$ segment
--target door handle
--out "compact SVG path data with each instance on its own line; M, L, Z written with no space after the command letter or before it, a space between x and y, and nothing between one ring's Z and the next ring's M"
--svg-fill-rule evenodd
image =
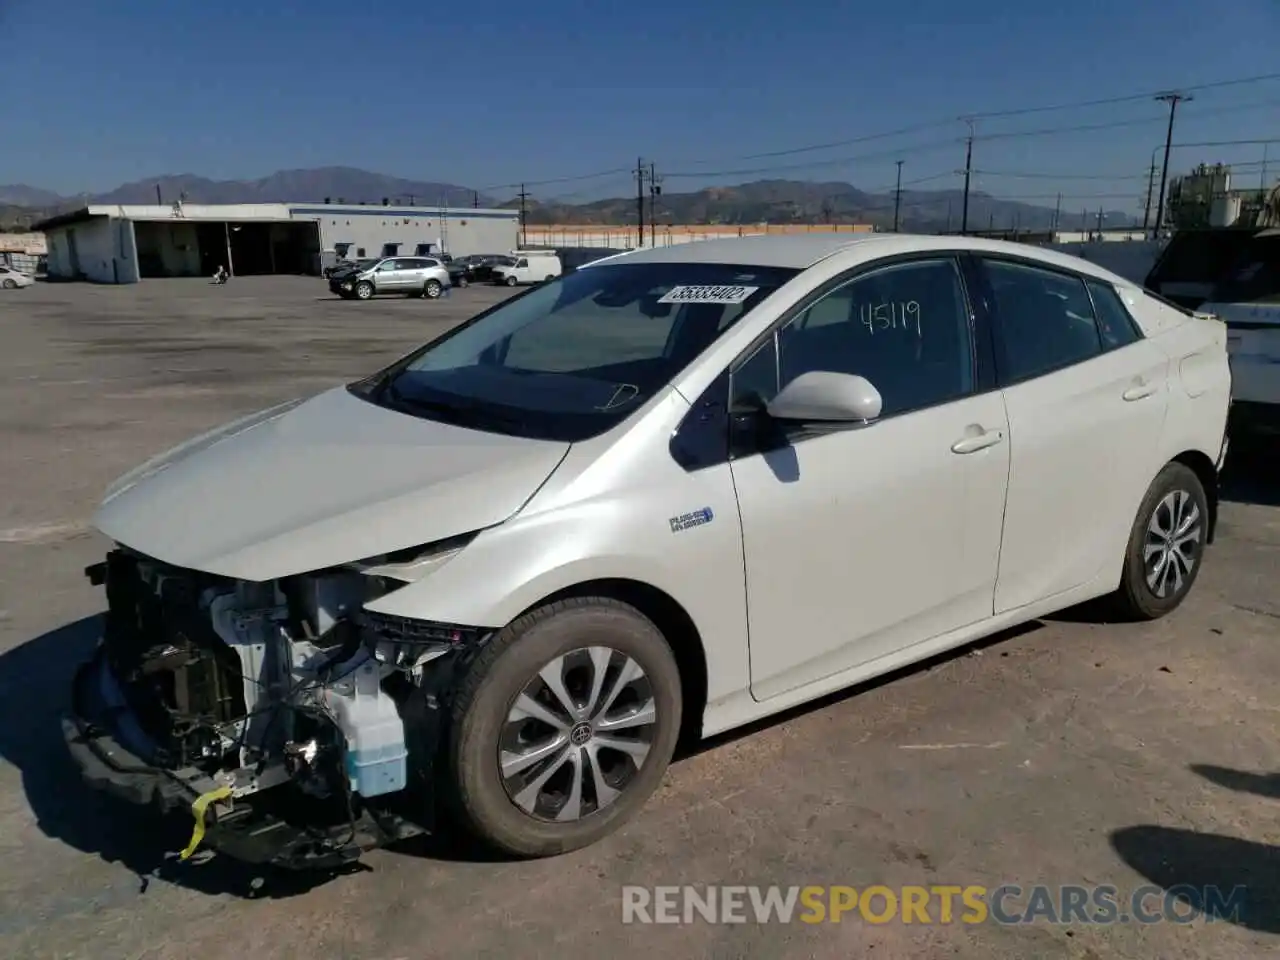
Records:
M1138 383L1131 387L1122 394L1122 398L1126 401L1136 401L1153 395L1157 390L1157 386L1152 383Z
M950 449L956 454L969 454L995 445L1003 441L1003 432L998 430L991 430L976 436L967 437L953 444Z

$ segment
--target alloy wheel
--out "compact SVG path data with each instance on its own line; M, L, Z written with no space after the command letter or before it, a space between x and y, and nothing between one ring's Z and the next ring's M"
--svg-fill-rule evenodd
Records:
M1146 584L1153 594L1160 599L1178 595L1187 583L1199 559L1203 529L1201 512L1194 497L1186 491L1177 488L1165 495L1156 506L1148 522L1143 551Z
M508 798L527 815L546 822L573 822L603 810L617 800L643 767L658 726L657 704L649 678L634 658L608 647L594 646L566 652L545 665L524 687L511 706L499 735L498 758L499 774Z

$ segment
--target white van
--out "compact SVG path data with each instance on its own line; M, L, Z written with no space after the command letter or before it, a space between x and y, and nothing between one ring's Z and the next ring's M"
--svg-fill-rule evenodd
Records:
M563 271L561 262L555 251L511 251L510 255L515 261L514 265L494 267L494 278L496 283L512 286L519 284L534 284L552 280L560 276Z

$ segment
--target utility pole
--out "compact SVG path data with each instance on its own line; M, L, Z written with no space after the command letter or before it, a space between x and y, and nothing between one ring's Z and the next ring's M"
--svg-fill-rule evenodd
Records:
M1097 214L1097 224L1098 238L1099 240L1103 239L1103 226L1104 214L1101 204Z
M952 203L951 199L948 199L947 212L946 234L950 235L952 227Z
M526 192L524 184L522 182L518 198L520 202L520 245L523 249L526 245L527 205L527 201L530 195Z
M637 204L638 248L644 248L644 229L645 219L644 204L645 184L649 174L642 157L638 157L636 170L637 190Z
M972 150L974 135L974 120L965 117L965 121L969 126L969 134L967 139L966 158L964 173L964 184L961 235L967 234L968 214L970 189L972 162Z
M163 206L162 194L160 185L157 183L155 187L157 201L157 205Z
M1154 191L1155 174L1156 170L1155 163L1153 162L1149 165L1148 174L1148 181L1144 209L1143 232L1145 237L1149 227L1149 223Z
M478 192L473 190L473 208L479 208L479 203Z
M897 233L899 230L899 217L901 194L901 174L904 161L900 159L896 161L897 173L895 192L894 211L893 232Z
M657 203L656 198L661 195L661 179L657 176L654 163L649 163L649 193L650 197L649 208L650 240L650 246L656 246L656 215Z
M1062 194L1059 192L1057 196L1054 214L1053 216L1051 232L1055 234L1058 232L1060 220Z
M1168 171L1172 140L1172 135L1177 105L1181 102L1193 100L1193 96L1176 92L1169 92L1156 97L1157 101L1168 103L1170 108L1166 139L1164 151L1163 168L1160 183L1159 196L1153 238L1158 238L1164 222L1164 212Z

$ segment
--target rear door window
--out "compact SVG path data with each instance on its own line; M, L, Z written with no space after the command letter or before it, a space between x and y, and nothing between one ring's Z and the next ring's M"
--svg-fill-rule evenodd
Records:
M992 291L1001 347L1001 374L1003 382L1012 383L1033 378L1086 361L1101 354L1103 346L1089 294L1082 278L1016 262L982 258Z

